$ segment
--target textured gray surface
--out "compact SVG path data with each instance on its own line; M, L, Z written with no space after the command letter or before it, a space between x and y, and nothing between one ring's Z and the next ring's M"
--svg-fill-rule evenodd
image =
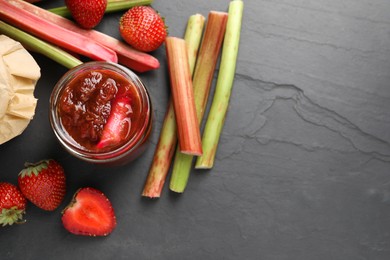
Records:
M386 0L333 0L263 1L247 0L245 4L243 26L234 89L214 169L207 171L193 171L186 192L180 196L170 193L166 186L160 199L152 201L139 197L141 192L161 126L169 93L164 48L153 53L163 65L159 70L141 75L152 95L156 117L151 147L140 159L129 165L115 169L100 168L80 162L66 154L60 147L51 132L47 118L48 100L51 88L66 70L41 56L35 55L42 68L42 77L35 92L39 100L36 117L23 135L0 147L1 179L13 182L24 161L34 161L51 156L63 163L68 175L68 194L61 208L66 205L75 190L82 186L93 186L105 192L115 207L118 219L118 228L108 238L89 238L72 236L61 227L60 209L52 213L43 212L29 204L26 225L3 228L0 233L0 250L4 259L267 259L390 259L390 42L390 2ZM197 12L206 16L209 10L227 10L228 1L182 0L155 0L153 6L165 16L171 36L182 36L188 16ZM120 14L107 15L98 29L119 38L116 27ZM44 6L57 5L62 1L53 1Z

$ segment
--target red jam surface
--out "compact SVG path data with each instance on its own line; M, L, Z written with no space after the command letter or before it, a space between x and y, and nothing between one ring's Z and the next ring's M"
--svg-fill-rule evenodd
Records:
M58 109L58 113L64 128L71 137L84 149L94 152L102 152L109 151L126 143L138 133L143 127L145 119L142 112L141 99L135 86L127 79L122 75L114 71L103 69L95 69L93 70L83 71L68 83L61 94Z

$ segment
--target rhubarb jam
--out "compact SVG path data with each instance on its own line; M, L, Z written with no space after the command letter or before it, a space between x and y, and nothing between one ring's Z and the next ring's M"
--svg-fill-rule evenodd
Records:
M50 121L54 132L62 145L73 155L81 159L94 163L115 165L126 163L138 157L145 148L152 128L152 115L150 98L146 88L137 76L130 70L120 65L106 62L87 62L68 71L59 81L53 90L50 101Z

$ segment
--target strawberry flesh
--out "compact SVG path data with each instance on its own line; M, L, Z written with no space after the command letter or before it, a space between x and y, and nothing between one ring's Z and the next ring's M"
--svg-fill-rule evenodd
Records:
M78 190L75 194L71 203L66 207L62 213L62 221L65 228L67 230L71 233L76 235L93 236L107 236L113 231L116 226L116 217L111 203L105 195L100 191L90 187L86 187Z

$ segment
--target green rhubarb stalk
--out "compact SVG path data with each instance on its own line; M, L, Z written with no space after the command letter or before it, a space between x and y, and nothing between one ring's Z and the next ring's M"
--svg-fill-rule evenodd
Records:
M193 74L198 54L199 47L201 42L203 30L205 22L205 18L203 15L199 14L194 14L189 17L184 37L184 39L187 45L188 57L190 67L190 71L192 75Z
M229 5L228 18L225 36L222 51L220 69L218 74L216 87L213 100L205 126L202 138L202 143L203 155L197 158L195 168L200 169L209 169L213 167L215 156L217 150L220 137L224 123L229 103L234 80L239 46L243 9L244 4L242 0L232 0Z
M106 13L110 13L129 9L130 8L135 6L146 5L151 5L153 2L153 0L108 0L107 6L105 12ZM58 15L65 17L70 17L71 13L70 12L66 6L62 6L54 8L48 9L48 11L52 12Z
M177 142L177 132L176 123L173 105L172 100L170 100L168 106L164 119L158 142L155 151L154 155L142 193L142 197L156 198L160 197L170 166L171 162Z
M152 198L156 198L160 197L171 163L174 152L177 142L177 133L175 115L172 100L170 100L168 106L164 119L159 139L148 175L143 189L142 196ZM191 75L193 73L199 47L201 41L205 18L201 14L196 14L189 17L184 38L187 44L188 59L189 61Z
M4 22L0 21L0 33L4 34L10 37L19 42L24 46L32 51L39 53L53 60L69 69L81 64L82 62L67 52L57 47L39 39L35 37Z
M196 110L199 123L200 125L205 111L213 77L225 32L226 24L228 16L227 12L219 12L211 11L208 16L206 27L196 64L193 79L193 84ZM170 180L170 190L179 193L183 193L187 184L192 166L193 156L181 153L177 148L174 160L171 179Z

